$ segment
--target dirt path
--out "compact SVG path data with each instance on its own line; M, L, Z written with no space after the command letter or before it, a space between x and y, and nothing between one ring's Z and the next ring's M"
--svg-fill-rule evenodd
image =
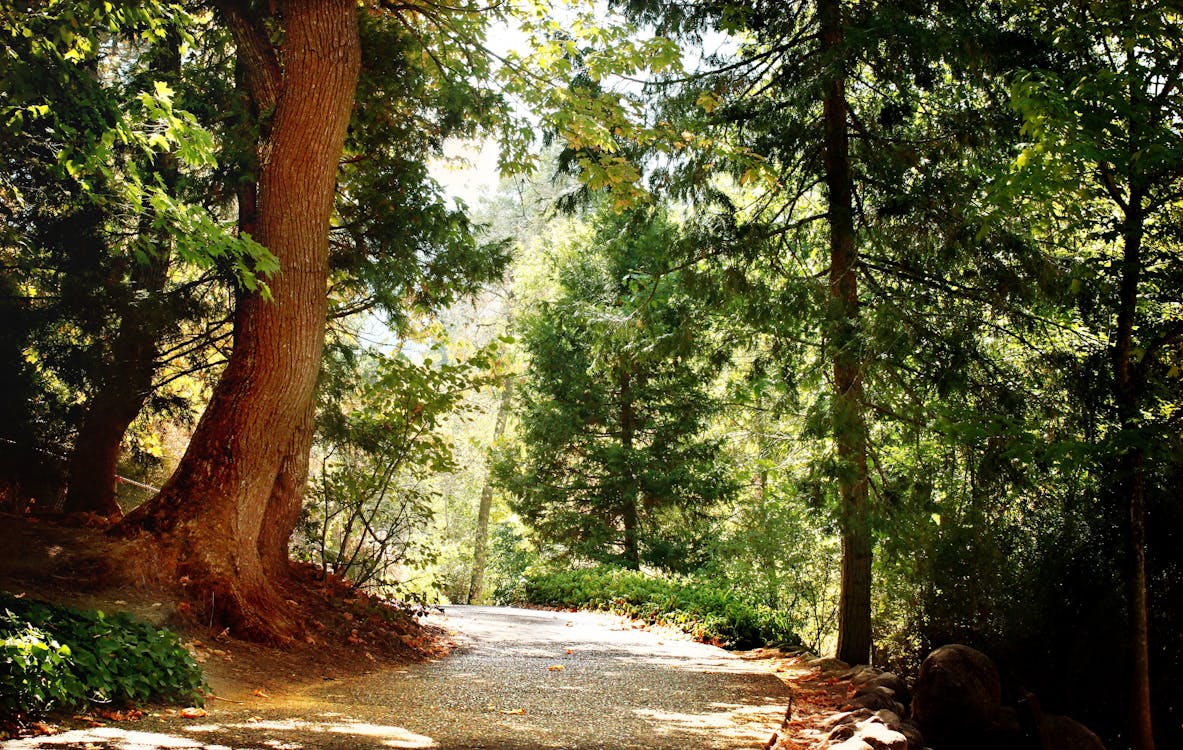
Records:
M211 701L208 716L193 720L151 715L139 721L8 742L8 748L112 748L120 750L150 750L154 748L200 748L204 750L259 748L504 748L638 750L645 748L760 748L784 716L789 690L765 663L744 660L720 649L633 627L609 615L476 607L448 607L440 621L460 644L453 654L440 660L314 685L292 695L252 696L241 704Z

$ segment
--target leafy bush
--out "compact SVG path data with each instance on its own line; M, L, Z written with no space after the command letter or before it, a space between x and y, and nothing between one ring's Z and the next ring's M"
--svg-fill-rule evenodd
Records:
M128 704L154 700L199 701L204 683L201 671L174 632L159 629L123 613L110 616L98 611L82 611L0 595L0 716L35 715L54 709L79 708L92 703Z
M520 602L538 605L611 611L651 623L675 626L701 640L717 642L729 648L749 648L767 645L800 646L800 640L789 624L786 614L764 606L750 604L732 593L694 580L650 575L625 569L603 566L594 568L558 571L531 571L524 576L514 598Z

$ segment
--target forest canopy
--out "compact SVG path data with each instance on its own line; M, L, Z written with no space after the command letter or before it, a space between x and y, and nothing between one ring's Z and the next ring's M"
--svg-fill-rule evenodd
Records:
M11 514L85 514L170 563L161 578L187 581L196 613L246 638L290 644L306 634L289 558L381 593L424 601L503 601L579 579L756 613L770 631L849 661L912 668L936 645L961 641L992 654L1012 681L1087 719L1117 748L1178 744L1183 621L1183 423L1183 10L1174 2L650 2L391 3L315 0L9 2L0 15L0 500ZM450 197L438 178L446 150L463 141L498 149L502 182L471 206Z

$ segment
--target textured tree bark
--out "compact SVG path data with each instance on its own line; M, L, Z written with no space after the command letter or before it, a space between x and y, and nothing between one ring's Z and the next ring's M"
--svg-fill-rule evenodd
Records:
M174 550L198 605L238 634L255 639L282 642L299 635L303 629L278 592L279 559L299 512L300 491L307 468L314 390L321 361L327 308L328 232L338 165L353 103L360 58L357 5L350 0L290 0L280 5L282 40L276 50L240 4L220 4L239 47L257 105L265 110L266 88L278 80L273 118L260 152L255 237L279 259L281 271L270 280L272 301L255 294L242 297L235 313L235 348L181 463L158 496L127 517L124 527L153 533Z
M488 542L488 533L493 493L493 486L487 469L486 477L482 487L478 511L477 525L474 537L474 558L473 569L466 603L474 603L479 601L483 593L484 577L487 564ZM503 387L495 422L492 442L496 443L504 433L508 419L509 410L512 400L512 379L507 379Z
M871 648L871 542L868 515L866 430L863 412L862 367L857 325L859 313L857 282L858 253L855 242L852 174L849 155L848 112L845 91L843 12L840 0L817 0L822 57L832 68L823 83L824 159L824 182L827 188L830 250L830 278L829 342L833 365L833 433L841 470L839 479L842 561L837 658L852 664L869 663Z

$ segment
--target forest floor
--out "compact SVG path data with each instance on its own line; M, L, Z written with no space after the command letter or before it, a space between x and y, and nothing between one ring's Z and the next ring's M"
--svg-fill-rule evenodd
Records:
M146 707L144 711L95 711L58 717L34 727L34 734L3 743L6 748L148 749L153 748L454 748L761 748L777 731L793 750L820 747L827 731L824 725L848 697L848 684L809 665L803 657L773 650L732 653L692 641L675 632L648 628L611 615L457 606L421 619L424 627L399 633L355 632L362 618L342 616L364 604L330 591L319 604L328 620L311 643L287 650L265 648L225 637L177 613L178 602L169 592L128 585L101 586L90 564L95 546L106 543L95 529L21 523L0 517L0 589L78 607L128 612L180 630L205 672L212 693L201 712L174 706ZM792 721L781 726L792 695Z

